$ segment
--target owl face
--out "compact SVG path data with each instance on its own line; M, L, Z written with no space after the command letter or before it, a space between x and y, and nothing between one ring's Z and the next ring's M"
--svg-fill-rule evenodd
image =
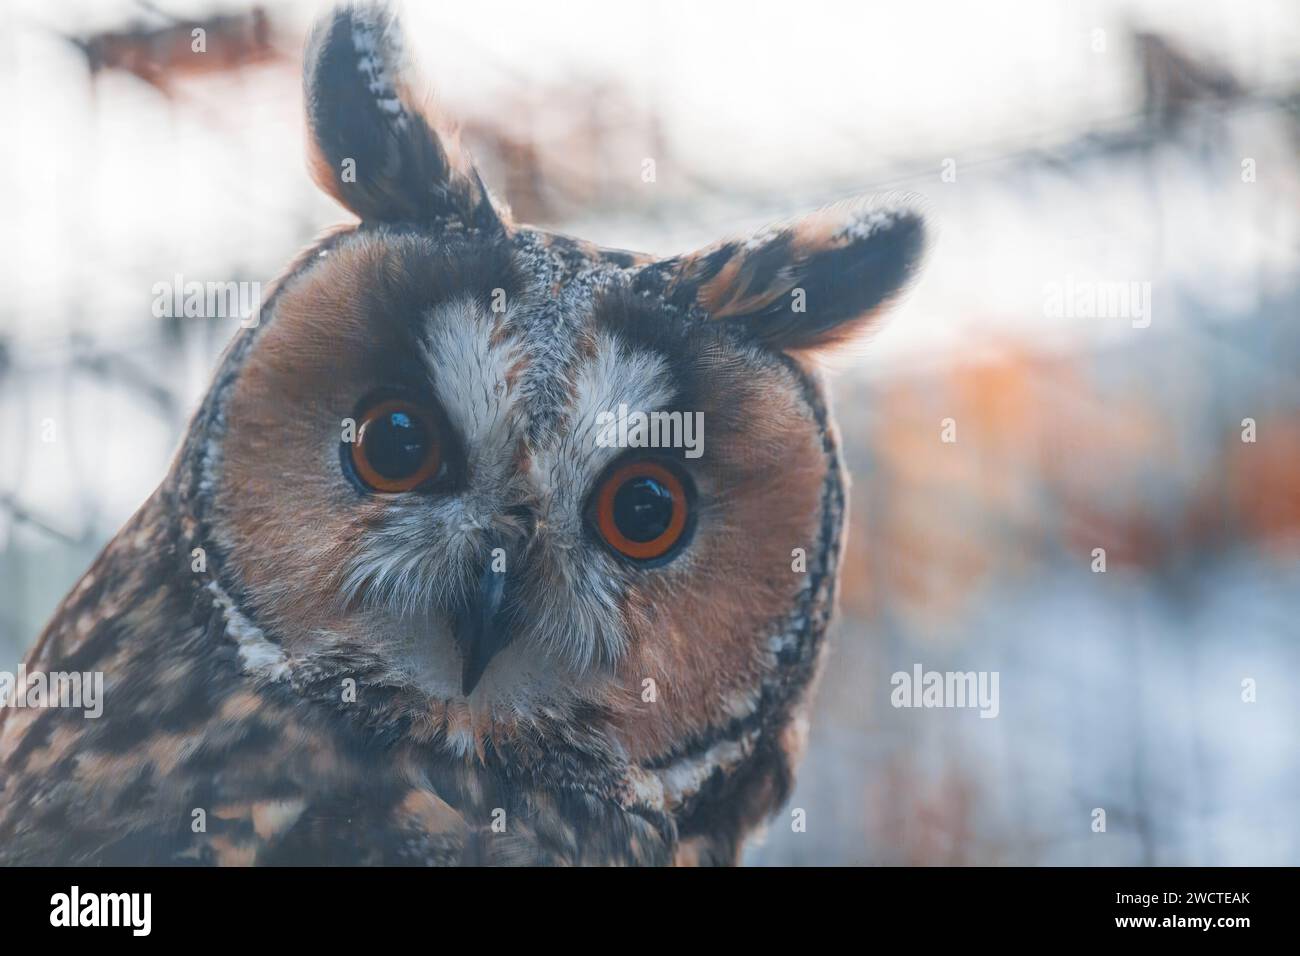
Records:
M526 735L529 725L581 715L583 731L611 737L632 761L652 762L755 716L796 662L800 689L810 678L833 584L842 515L842 482L813 356L864 327L910 278L922 249L922 226L915 212L874 203L844 204L750 237L668 260L612 251L512 223L491 199L465 158L415 106L395 27L382 14L348 9L323 22L308 43L306 83L313 173L319 185L360 218L305 252L264 305L261 324L233 347L209 402L217 409L204 465L210 531L221 580L262 642L248 652L305 686L357 679L359 703L375 688L425 736L468 751Z

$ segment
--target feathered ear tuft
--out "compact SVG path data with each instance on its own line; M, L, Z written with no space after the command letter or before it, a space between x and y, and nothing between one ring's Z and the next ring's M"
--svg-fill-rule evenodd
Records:
M501 228L501 218L475 169L453 139L443 140L411 91L419 87L414 74L405 64L400 28L390 10L378 5L343 7L319 21L308 39L304 56L304 90L309 141L308 158L314 180L326 192L365 221L422 221L451 218L479 228Z
M915 197L887 197L882 200L862 199L833 205L798 219L773 225L746 239L724 241L691 254L655 262L643 268L637 278L638 288L656 290L677 306L702 308L712 318L739 323L766 346L788 352L833 348L872 327L881 313L904 291L919 269L926 246L926 222Z

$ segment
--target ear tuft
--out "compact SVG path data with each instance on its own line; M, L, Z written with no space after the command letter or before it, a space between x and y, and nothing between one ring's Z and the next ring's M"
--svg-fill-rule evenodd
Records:
M419 221L451 217L471 226L500 228L500 218L479 176L453 139L444 142L412 92L420 83L405 61L400 27L391 11L382 5L353 5L338 9L320 21L309 36L304 56L304 91L309 141L309 165L317 185L365 221Z
M920 268L926 245L926 225L918 197L893 195L879 199L861 199L829 206L807 216L770 226L746 240L724 241L693 254L653 263L637 278L642 288L658 288L675 306L700 308L713 318L737 322L767 347L793 352L835 347L874 326L879 315L903 293Z

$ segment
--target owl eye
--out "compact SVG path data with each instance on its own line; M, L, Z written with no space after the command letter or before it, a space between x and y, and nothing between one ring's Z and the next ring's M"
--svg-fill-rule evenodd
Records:
M693 523L688 479L668 463L654 460L638 460L615 466L599 483L593 502L594 522L603 540L620 555L642 562L667 560L684 544Z
M431 411L412 401L399 398L390 398L369 405L358 418L356 440L351 443L350 458L354 471L362 483L374 491L392 493L411 491L439 475L442 465L442 455L437 418Z

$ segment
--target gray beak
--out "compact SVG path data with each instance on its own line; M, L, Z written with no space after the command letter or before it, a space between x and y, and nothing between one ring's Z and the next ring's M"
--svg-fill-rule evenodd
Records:
M462 693L467 697L478 683L492 658L509 643L510 637L500 618L500 610L505 588L506 571L493 571L492 551L501 546L501 539L494 534L488 541L489 557L468 602L455 617L455 638L462 656Z

